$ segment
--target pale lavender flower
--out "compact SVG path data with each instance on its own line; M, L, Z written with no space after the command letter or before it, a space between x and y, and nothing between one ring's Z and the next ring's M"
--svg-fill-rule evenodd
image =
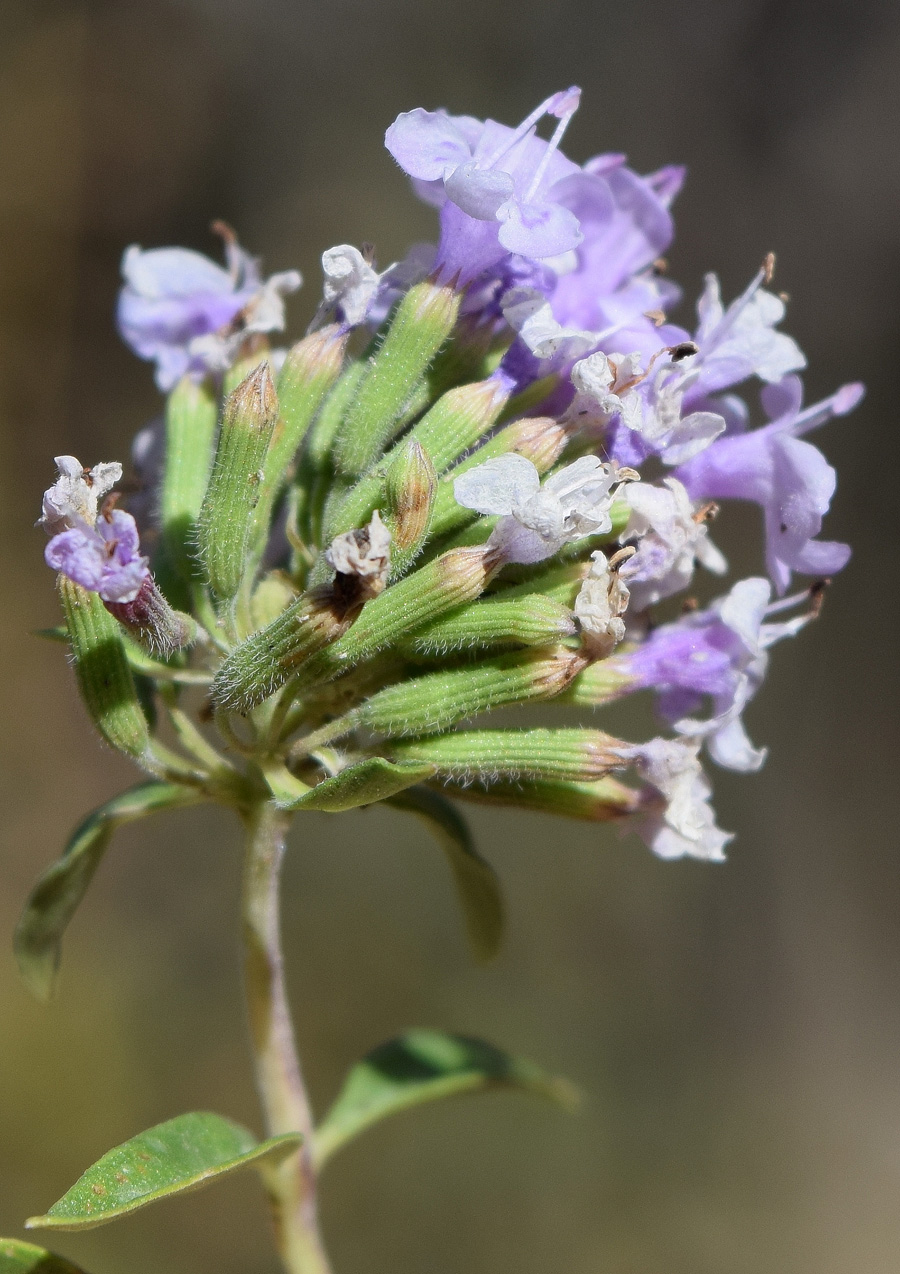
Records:
M493 122L418 108L400 115L387 131L384 144L397 162L414 179L417 193L441 209L441 236L435 264L440 279L455 280L462 287L511 252L529 258L553 257L577 247L582 237L577 217L556 193L562 179L582 172L558 150L565 131L579 104L580 90L574 87L550 96L515 129ZM547 114L559 121L549 143L535 136L536 124Z
M610 510L616 486L637 476L633 471L621 470L615 464L603 462L596 456L584 456L550 476L542 486L538 471L529 459L515 453L508 453L478 465L454 481L454 494L458 503L485 515L501 515L501 519L492 532L489 543L506 562L533 563L550 557L566 544L592 534L608 532L612 526Z
M698 759L699 740L656 738L645 744L619 749L621 757L632 764L651 789L642 793L642 810L633 816L635 828L654 853L665 860L691 857L706 861L724 861L724 848L734 836L719 829L709 799L712 789Z
M775 418L763 428L722 437L677 470L677 475L694 499L732 498L754 501L764 510L767 568L779 594L786 592L793 572L821 576L833 574L845 565L851 553L847 544L816 540L836 486L836 473L815 446L801 437L834 416L845 415L860 402L865 388L853 382L819 403L801 411L802 387L798 377L788 377L780 384L763 391L763 403Z
M155 362L158 388L167 393L186 372L196 376L228 368L247 333L278 331L284 326L284 296L300 287L301 277L296 271L287 271L262 281L257 262L230 237L225 237L226 269L195 251L174 247L144 251L134 244L124 254L122 268L125 285L120 294L117 314L120 333L137 355Z
M655 629L637 650L613 656L608 667L632 679L630 689L653 689L658 693L660 714L682 734L705 739L711 755L718 765L740 771L757 771L765 760L766 750L753 748L740 720L744 708L761 686L768 668L768 650L775 642L796 634L813 617L813 609L785 621L767 622L771 616L810 598L808 592L770 606L771 584L767 579L753 577L737 582L727 595L717 600L709 609L686 614L677 621ZM697 712L708 697L713 709L709 718L701 721L690 715Z
M342 244L325 251L321 258L324 277L323 298L310 326L311 331L331 322L337 322L347 328L357 327L366 321L381 284L381 277L359 249L352 245Z
M138 530L134 519L124 511L114 509L107 515L101 515L94 526L83 524L53 536L45 548L45 560L49 566L85 588L98 594L107 603L126 603L134 601L147 581L151 579L147 558L140 554Z
M637 551L620 569L631 591L633 609L640 611L686 588L692 580L696 561L715 574L723 574L727 568L726 560L709 538L707 520L710 506L695 508L682 484L670 476L661 487L638 481L623 490L623 498L632 511L621 540L626 541L637 540Z

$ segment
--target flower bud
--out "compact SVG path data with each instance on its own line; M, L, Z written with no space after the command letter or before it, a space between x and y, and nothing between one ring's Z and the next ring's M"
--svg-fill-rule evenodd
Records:
M575 678L565 694L565 701L578 706L591 707L602 706L626 695L638 687L637 678L612 665L610 660L600 660L583 669Z
M278 412L278 403L268 364L264 363L242 382L227 399L213 470L201 511L199 540L202 559L213 594L222 602L231 602L238 592L245 571L252 520L259 493L262 469Z
M365 605L354 624L346 615L336 616L332 607L328 621L321 611L328 608L320 589L300 599L275 622L237 646L225 660L212 685L213 698L220 706L246 712L295 676L298 690L328 681L397 642L426 621L479 596L497 568L494 557L483 549L453 550L400 580Z
M501 596L482 599L463 607L417 631L407 644L409 650L420 655L441 655L454 651L520 644L530 646L551 645L576 632L572 609L548 597L538 593L508 599L505 590Z
M200 631L197 623L188 615L171 607L161 592L152 576L148 576L143 582L135 599L125 602L104 602L105 607L116 620L123 625L131 637L151 653L166 657L196 641Z
M421 548L427 535L437 482L434 465L420 443L411 438L402 448L387 473L385 481L386 509L393 548L392 574L399 575L406 568Z
M594 782L586 783L527 780L463 784L446 783L445 792L457 798L492 805L509 806L593 822L606 822L623 819L639 811L640 796L637 792L612 777L604 777Z
M363 474L376 459L392 436L398 419L423 378L430 364L452 330L458 313L461 296L452 288L426 280L410 288L398 305L381 346L371 359L357 394L345 418L336 444L336 458L339 469L346 475L353 477Z
M187 580L197 573L196 553L197 525L209 478L214 438L218 415L218 404L209 381L197 382L185 375L170 394L166 404L164 469L160 492L160 512L163 538L168 559L183 580Z
M552 651L527 652L495 658L475 666L428 674L387 688L373 695L366 703L348 715L349 729L359 725L387 735L414 735L439 731L476 714L514 703L550 698L561 693L584 664L583 657L561 646Z
M344 359L348 335L331 325L306 337L290 349L278 378L278 400L279 412L263 464L257 504L254 512L252 537L256 556L260 556L265 545L276 500L280 491L291 476L291 465L303 440L329 392L339 377Z
M63 576L59 576L59 587L79 690L92 721L101 735L111 746L151 768L147 763L151 753L150 735L128 664L120 628L96 592L89 591Z
M365 520L374 508L383 505L385 476L411 441L417 441L431 458L435 470L439 473L476 442L494 425L506 400L506 392L497 381L487 380L476 384L466 385L448 391L436 402L417 425L367 474L339 499L329 513L325 539Z
M391 758L401 761L418 761L435 766L438 777L447 777L459 782L510 780L522 778L587 782L597 780L622 763L621 756L611 749L623 746L621 741L598 730L567 729L494 730L452 732L432 738L392 745Z

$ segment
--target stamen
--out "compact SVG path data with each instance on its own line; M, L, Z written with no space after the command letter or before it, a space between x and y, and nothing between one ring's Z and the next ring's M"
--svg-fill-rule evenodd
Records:
M514 146L527 135L546 114L552 113L554 105L560 97L559 92L546 99L536 108L527 117L488 159L478 165L484 168L491 168Z
M571 120L578 108L580 97L580 90L570 89L564 100L557 108L563 112L559 117L559 122L549 142L526 194L524 202L529 202L534 196L539 188L551 159L559 146Z
M774 266L774 254L770 253L744 293L728 307L719 323L710 335L710 341L718 341L730 331L736 321L751 302L762 285L771 278L769 263L771 258L772 269Z

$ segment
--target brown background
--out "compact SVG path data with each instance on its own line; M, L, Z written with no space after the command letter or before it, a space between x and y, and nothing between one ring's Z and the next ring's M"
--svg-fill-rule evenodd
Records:
M111 320L122 248L181 242L211 252L210 219L225 216L271 269L301 266L309 282L291 308L299 332L319 292L317 253L336 242L374 240L385 263L433 226L380 145L395 113L421 103L516 122L546 93L576 81L586 94L566 144L573 158L623 148L642 172L676 159L691 165L671 268L693 298L706 268L718 268L732 296L772 247L792 303L788 328L808 351L810 396L860 377L871 385L864 408L818 437L842 476L826 534L852 540L856 555L829 595L825 621L776 653L768 685L748 716L753 738L772 749L759 776L715 775L720 823L739 832L727 866L658 863L636 840L546 818L477 814L477 834L509 887L509 945L488 971L469 964L440 853L396 813L304 818L289 867L286 918L292 988L311 1085L321 1110L353 1057L407 1024L480 1032L574 1078L588 1095L576 1118L512 1097L474 1099L405 1116L370 1133L329 1169L323 1215L338 1274L893 1274L900 1262L900 904L897 855L897 347L900 10L886 0L637 0L447 0L158 0L90 5L0 0L0 390L4 840L0 862L0 931L3 948L28 886L82 814L133 777L90 736L60 650L28 635L57 616L35 519L54 453L124 460L131 435L158 407L149 369L119 345ZM237 829L223 812L175 813L121 834L68 938L61 997L47 1010L32 1003L0 956L0 1233L17 1234L23 1216L46 1208L97 1155L142 1127L202 1106L257 1122L244 1047L235 940ZM274 1274L260 1190L250 1176L57 1245L96 1274ZM739 571L760 568L756 514L733 512L715 530Z

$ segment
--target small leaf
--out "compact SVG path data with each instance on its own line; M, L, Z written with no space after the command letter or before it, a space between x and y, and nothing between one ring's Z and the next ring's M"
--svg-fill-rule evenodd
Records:
M25 1227L81 1230L104 1224L159 1199L201 1188L212 1180L266 1160L281 1160L298 1148L302 1140L299 1134L286 1134L259 1143L249 1129L210 1112L190 1112L157 1125L113 1149L88 1169L68 1192L43 1215L28 1219Z
M11 1239L0 1239L0 1274L84 1274L83 1270L69 1261L35 1245Z
M74 832L61 858L45 872L31 892L15 932L14 948L21 975L33 993L43 1000L49 998L59 962L62 935L83 897L107 849L113 832L120 826L159 810L194 804L204 799L199 792L176 784L148 782L114 797L88 816Z
M378 1120L414 1105L444 1097L491 1088L512 1088L529 1091L571 1108L578 1096L567 1081L551 1077L527 1060L515 1058L479 1039L415 1029L378 1047L352 1069L339 1096L316 1134L317 1161L322 1165L336 1150Z
M379 757L371 757L351 766L301 794L291 797L291 790L286 781L277 782L276 771L267 770L267 776L279 807L287 809L308 809L329 812L339 812L391 798L403 790L432 776L435 768L428 763L393 763ZM298 780L292 781L299 788Z
M436 792L424 787L412 787L388 800L393 807L413 813L423 820L446 852L455 881L471 945L477 958L485 961L496 954L501 944L504 924L504 908L499 879L491 866L476 850L468 825L452 803Z

